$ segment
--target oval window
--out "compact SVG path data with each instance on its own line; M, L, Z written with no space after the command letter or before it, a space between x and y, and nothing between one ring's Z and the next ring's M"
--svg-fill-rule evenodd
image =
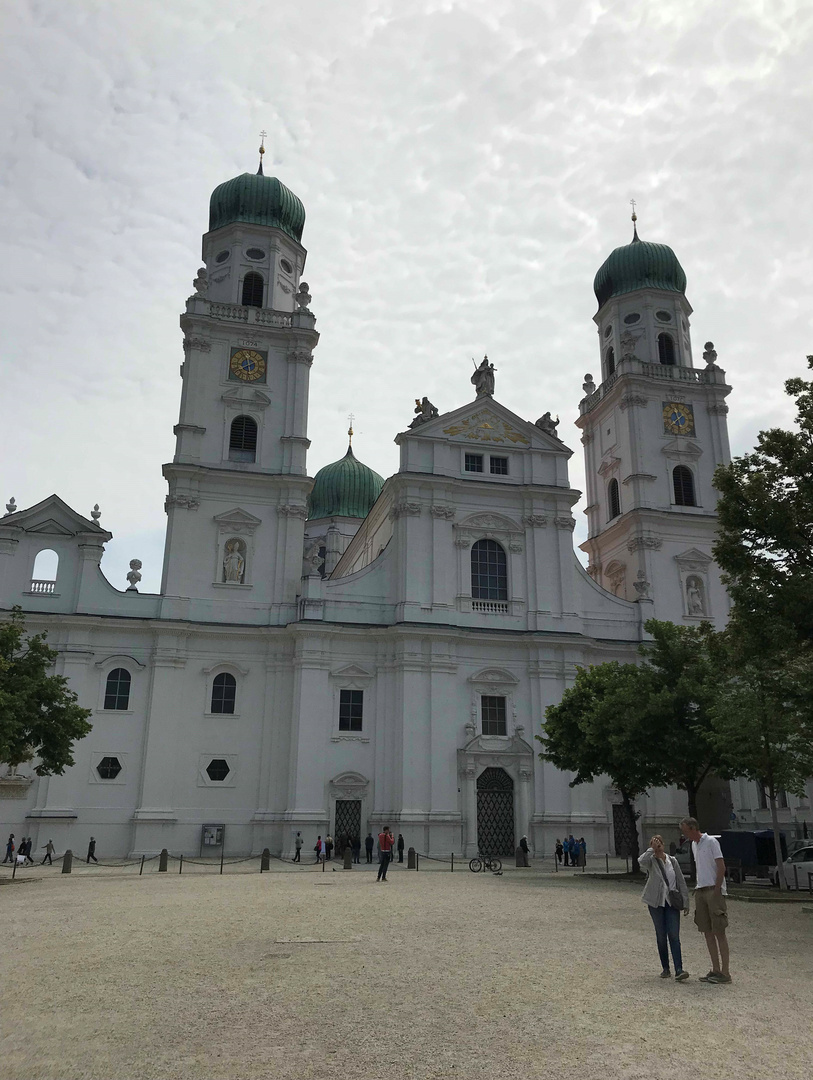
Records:
M228 259L230 255L230 251L225 250L218 253L215 259L216 263L223 263Z
M289 261L283 258L280 261L280 267L285 273L289 274L293 274L293 268Z
M624 317L624 324L629 325L639 322L641 317L639 313L631 313Z
M666 322L672 322L672 317L668 311L660 310L655 313L656 317L659 321Z
M605 339L611 334L612 330L612 324L608 324L604 331L604 335Z
M248 248L245 253L247 258L254 260L261 260L265 258L265 253L262 249L256 248Z

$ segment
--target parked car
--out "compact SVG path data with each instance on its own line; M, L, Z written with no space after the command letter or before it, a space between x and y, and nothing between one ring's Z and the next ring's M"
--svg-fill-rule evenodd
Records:
M799 889L807 889L809 885L808 874L813 874L813 845L809 841L807 846L798 848L784 861L785 877L789 889L797 888L797 879ZM778 868L774 866L770 870L770 877L772 884L778 885Z

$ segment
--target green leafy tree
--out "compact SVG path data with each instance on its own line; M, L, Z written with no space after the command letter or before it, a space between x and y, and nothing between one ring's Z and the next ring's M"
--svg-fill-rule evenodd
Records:
M785 382L786 392L796 400L798 431L775 429L760 432L756 450L716 469L714 484L720 493L718 504L719 528L714 554L734 603L732 622L736 631L755 654L787 645L788 636L799 641L813 642L813 383L796 377ZM813 356L807 357L809 367L813 370Z
M75 741L85 737L92 730L88 718L92 711L78 707L76 694L68 688L67 678L49 673L58 653L46 646L44 633L25 638L25 622L20 607L14 607L9 620L0 623L0 761L15 766L36 757L39 761L35 771L40 775L61 774L67 766L73 765L72 747Z
M652 673L645 667L611 662L589 668L579 668L574 685L566 690L559 704L546 708L543 734L535 737L544 745L540 757L559 768L576 774L570 784L572 788L606 774L619 792L627 815L635 870L639 853L634 802L651 787L664 783L665 779L651 751L659 735L658 723L647 703L652 691Z
M720 680L720 669L725 656L721 641L709 623L688 627L652 619L644 626L653 639L638 649L649 667L647 707L658 724L658 738L649 751L656 762L654 772L687 793L689 815L696 817L698 793L705 779L722 768L723 763L719 745L712 736L712 706L716 701Z
M780 656L773 652L762 658L747 656L739 658L734 651L729 675L721 685L716 704L713 708L713 737L730 776L741 776L756 782L764 788L769 803L780 884L786 888L782 858L777 803L780 789L802 797L805 793L805 782L813 773L813 669L808 649L793 645Z

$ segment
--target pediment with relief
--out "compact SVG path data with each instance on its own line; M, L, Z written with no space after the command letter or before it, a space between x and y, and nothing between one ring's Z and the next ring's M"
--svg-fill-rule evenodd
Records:
M220 533L229 532L238 532L252 534L261 523L260 519L238 507L215 516L213 519L217 524Z
M617 469L621 462L620 458L610 455L602 461L598 471L600 476L605 477Z
M72 537L93 535L104 542L111 539L112 535L95 521L84 517L74 510L57 495L53 494L34 506L4 515L0 521L3 526L21 529L29 533L47 536Z
M520 682L518 678L506 670L497 668L487 668L469 677L468 681L472 683L505 684L517 685Z
M693 548L674 556L675 560L682 569L687 570L706 570L713 561L712 557L696 548Z
M227 408L241 409L246 407L257 410L265 410L271 403L271 398L265 393L253 387L242 386L233 389L229 389L221 395L221 400L226 404Z
M453 438L459 437L466 440L474 440L485 443L530 446L530 440L506 420L496 415L495 411L486 406L444 428L443 433Z
M703 451L696 443L682 439L674 439L662 447L662 453L671 457L690 459L697 459L702 455Z
M362 667L354 664L350 664L335 670L330 673L331 677L335 678L352 679L370 679L374 677L372 673Z
M488 529L493 531L512 532L523 532L523 527L517 522L506 516L494 513L481 513L468 516L455 527L461 529Z

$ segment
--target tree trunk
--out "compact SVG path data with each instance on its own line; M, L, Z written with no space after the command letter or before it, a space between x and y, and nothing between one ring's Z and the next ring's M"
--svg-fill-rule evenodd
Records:
M789 887L786 879L784 863L782 857L780 832L776 801L776 793L772 780L769 786L769 799L775 851L777 862L777 878L780 890L788 890Z
M640 851L637 829L637 817L631 799L628 794L622 791L622 802L627 812L629 820L633 848L630 853L633 873L639 872L638 858Z
M688 816L697 819L697 795L699 785L695 785L693 782L687 781L686 788L688 807Z

